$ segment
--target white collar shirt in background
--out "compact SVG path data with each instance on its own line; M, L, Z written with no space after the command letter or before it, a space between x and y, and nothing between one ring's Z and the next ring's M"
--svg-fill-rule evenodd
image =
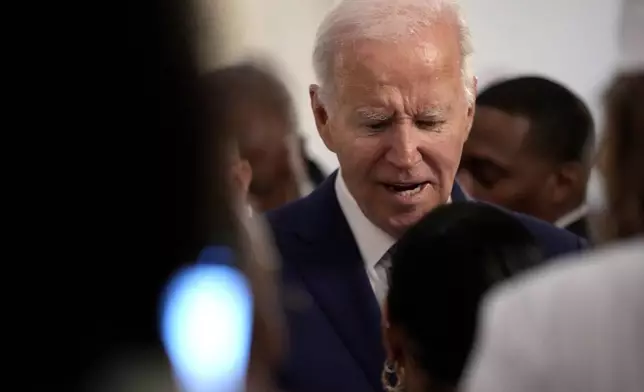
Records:
M557 228L565 228L584 217L588 214L589 210L588 206L586 204L582 204L582 205L574 209L558 219L554 224Z

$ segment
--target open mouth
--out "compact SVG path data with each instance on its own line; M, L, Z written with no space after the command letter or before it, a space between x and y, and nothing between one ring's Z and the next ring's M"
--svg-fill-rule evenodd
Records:
M421 192L428 186L429 182L422 182L420 183L394 184L384 184L386 189L394 193L404 196L412 196L417 194Z

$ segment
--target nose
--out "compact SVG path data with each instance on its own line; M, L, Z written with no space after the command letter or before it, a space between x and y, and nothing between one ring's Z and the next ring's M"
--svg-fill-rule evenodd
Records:
M422 156L418 148L420 142L420 138L416 130L407 124L398 124L392 128L389 139L389 148L386 155L386 160L398 169L405 170L410 170L422 161Z

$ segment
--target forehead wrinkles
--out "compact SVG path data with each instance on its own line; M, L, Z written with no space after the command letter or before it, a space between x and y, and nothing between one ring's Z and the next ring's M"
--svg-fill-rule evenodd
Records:
M442 22L441 26L436 25L418 37L408 38L401 40L382 40L362 38L341 43L335 57L335 67L336 83L340 88L347 87L370 87L378 85L385 85L393 79L399 84L417 85L423 79L430 82L436 79L441 75L450 74L460 78L460 59L458 41L452 26Z

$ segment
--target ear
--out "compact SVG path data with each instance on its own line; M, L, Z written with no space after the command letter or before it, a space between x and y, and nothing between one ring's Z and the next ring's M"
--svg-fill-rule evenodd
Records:
M388 314L387 301L384 301L381 311L381 328L383 340L383 345L385 348L387 354L387 358L391 360L390 351L389 339L388 332L389 334L390 325L388 319Z
M381 329L382 327L383 344L385 348L386 356L389 362L402 364L403 358L403 353L402 336L397 328L393 326L391 326L388 320L388 313L386 301L382 308Z
M583 194L586 182L583 165L581 163L571 162L562 165L555 173L552 197L553 202L557 204L562 204L576 194Z
M327 108L322 101L320 95L320 87L314 84L309 87L310 102L312 111L318 132L325 145L330 151L335 152L334 145L329 125L329 114Z
M473 98L471 103L468 105L467 118L467 136L468 138L472 127L476 108L476 97L478 93L478 80L476 76L473 76L472 81L472 94Z
M474 99L474 103L478 94L478 78L475 76L473 76L472 79L472 92Z

